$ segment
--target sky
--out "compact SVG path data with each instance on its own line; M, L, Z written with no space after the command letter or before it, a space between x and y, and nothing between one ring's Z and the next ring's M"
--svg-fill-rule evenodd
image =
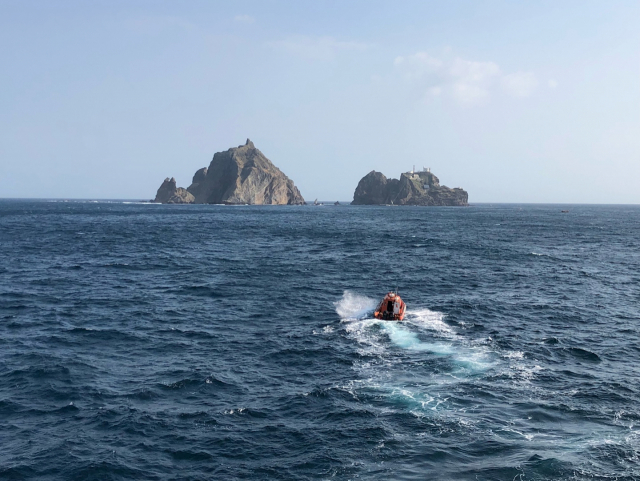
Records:
M188 187L196 170L209 164L214 153L243 144L247 138L295 182L306 200L351 200L359 179L374 169L394 178L413 168L430 167L444 185L467 189L470 202L577 203L640 203L640 1L539 0L526 2L481 0L303 1L63 1L0 0L0 198L63 198L152 199L164 178L174 176L179 186Z

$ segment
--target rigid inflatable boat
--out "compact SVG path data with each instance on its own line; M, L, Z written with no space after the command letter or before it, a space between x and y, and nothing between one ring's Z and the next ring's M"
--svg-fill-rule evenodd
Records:
M397 293L389 292L379 304L374 313L374 317L381 320L394 320L401 321L404 317L406 309L406 305Z

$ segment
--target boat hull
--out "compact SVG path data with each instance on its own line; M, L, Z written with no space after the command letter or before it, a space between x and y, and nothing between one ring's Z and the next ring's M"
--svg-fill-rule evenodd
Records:
M382 320L386 320L403 321L406 311L406 305L397 294L390 292L385 296L376 309L374 313L374 318Z

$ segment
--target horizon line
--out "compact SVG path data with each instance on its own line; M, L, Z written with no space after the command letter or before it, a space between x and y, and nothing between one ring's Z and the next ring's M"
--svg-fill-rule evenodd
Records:
M146 199L132 198L99 198L53 197L0 197L0 201L80 201L99 201L128 202L145 203L163 205L224 205L222 204L165 204L152 202ZM608 206L640 206L640 202L636 203L604 203L582 202L528 202L506 201L485 201L481 202L470 202L467 207L475 205L491 205L495 204L504 205L563 205ZM397 207L465 207L463 206L432 206L410 205L402 205L398 204ZM240 204L238 205L267 206L288 205L286 204ZM383 206L387 204L372 204L370 205L355 205L358 207ZM342 204L351 205L352 201L342 200L337 200ZM319 200L319 202L328 203L337 202L333 200Z

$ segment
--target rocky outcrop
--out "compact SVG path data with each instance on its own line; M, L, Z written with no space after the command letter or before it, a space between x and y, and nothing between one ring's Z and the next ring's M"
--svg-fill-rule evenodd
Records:
M195 197L199 194L202 189L201 187L206 177L206 175L208 170L205 166L197 171L194 175L192 180L192 184L186 189Z
M195 199L193 195L183 188L177 187L175 178L172 177L171 179L167 178L165 180L158 190L154 202L158 203L173 204L186 204L193 203Z
M373 171L361 179L354 193L354 199L351 205L381 205L385 204L406 205L441 206L468 206L468 193L459 187L453 189L440 185L439 180L435 175L427 171L402 173L400 179L388 179L381 173Z
M197 183L194 175L194 183L188 190L196 192L195 203L224 204L305 204L304 200L294 183L257 149L248 138L244 145L221 152L215 154L205 174L199 178Z
M245 144L214 155L209 167L198 170L193 177L192 184L186 189L177 188L176 192L181 189L192 198L191 203L206 204L269 204L288 205L305 204L304 199L292 181L258 150L248 138ZM156 197L156 201L164 203L168 193L175 184L175 179L167 179L160 188Z

